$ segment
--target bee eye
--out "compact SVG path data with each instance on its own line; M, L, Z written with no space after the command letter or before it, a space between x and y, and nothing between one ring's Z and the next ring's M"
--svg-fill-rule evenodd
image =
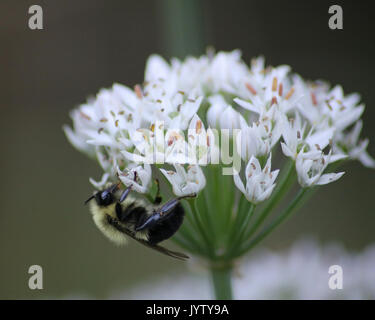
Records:
M107 190L105 190L97 193L95 198L96 198L98 204L102 206L107 206L113 203L114 199L113 200L113 196L111 192Z

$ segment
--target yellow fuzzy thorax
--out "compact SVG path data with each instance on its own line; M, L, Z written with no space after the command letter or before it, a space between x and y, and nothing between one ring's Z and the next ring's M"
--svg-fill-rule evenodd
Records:
M116 220L116 213L115 209L116 203L110 205L105 207L102 207L97 204L95 200L91 200L89 204L89 208L92 215L95 223L99 230L110 240L114 243L121 246L127 244L127 235L118 230L109 223L105 215L109 215ZM146 204L145 201L128 197L121 205L124 209L131 203L136 201L140 205L149 209L149 205ZM147 231L143 232L138 232L134 234L138 239L148 240ZM134 231L134 226L129 224L121 224L125 227L131 231Z

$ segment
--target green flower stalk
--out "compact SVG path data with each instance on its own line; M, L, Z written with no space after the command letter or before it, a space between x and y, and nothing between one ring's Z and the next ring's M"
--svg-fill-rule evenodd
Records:
M95 222L104 233L113 227L114 238L123 240L124 235L133 237L144 244L163 251L158 242L170 238L187 253L203 260L211 272L213 288L217 299L233 299L232 272L234 264L302 206L318 187L338 180L344 173L334 171L345 161L356 158L368 167L375 168L375 162L366 151L368 140L359 140L362 124L360 117L364 110L358 94L345 95L340 85L331 89L325 82L309 82L292 73L289 66L265 67L263 57L252 60L250 67L243 62L239 51L206 54L198 58L189 57L183 61L173 59L170 64L154 54L147 61L144 84L129 88L115 83L111 89L102 89L95 99L72 111L73 128L64 127L67 137L76 148L97 160L103 170L101 181L89 180L98 191L88 200L95 199L91 207ZM169 201L155 203L160 194ZM165 232L163 238L155 238L161 231Z

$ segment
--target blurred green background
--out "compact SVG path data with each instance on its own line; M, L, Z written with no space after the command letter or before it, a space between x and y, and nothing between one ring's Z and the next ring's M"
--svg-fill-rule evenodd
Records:
M20 1L0 0L0 64L1 106L0 129L1 133L0 272L0 298L61 298L77 295L93 298L106 298L115 290L126 289L138 282L176 271L186 272L189 268L186 264L173 260L133 243L128 248L118 248L109 243L95 227L83 202L92 190L87 177L100 178L99 166L72 148L63 134L62 125L70 122L68 112L102 88L118 82L131 86L142 81L145 62L150 53L159 53L165 57L203 54L208 44L219 50L241 49L246 62L253 56L264 54L269 65L290 64L293 70L310 79L322 78L343 85L345 92L360 92L367 107L364 116L364 135L373 140L368 151L375 156L375 106L373 13L370 9L370 2L336 1L344 9L344 30L331 31L328 27L328 13L329 1L304 2L300 1L189 1L109 0ZM337 241L352 250L359 250L374 242L374 201L375 173L356 162L345 168L348 173L340 181L321 189L308 205L269 237L262 245L272 248L286 247L303 235L313 235L322 243ZM34 264L42 265L44 272L44 290L31 291L28 287L28 267ZM33 4L41 4L44 14L44 30L28 30L28 7Z

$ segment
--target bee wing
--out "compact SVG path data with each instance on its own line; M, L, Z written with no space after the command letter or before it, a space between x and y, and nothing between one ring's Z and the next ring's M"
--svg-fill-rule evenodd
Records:
M166 255L177 259L185 261L186 260L190 257L182 253L170 250L162 246L158 245L153 245L151 244L147 241L142 239L136 238L133 232L117 223L111 219L111 224L121 232L125 233L127 235L138 242L148 247Z
M138 239L133 236L130 236L134 239L146 246L159 252L171 257L184 261L190 258L186 255L182 253L170 250L162 246L158 245L152 245L146 241L141 239Z

